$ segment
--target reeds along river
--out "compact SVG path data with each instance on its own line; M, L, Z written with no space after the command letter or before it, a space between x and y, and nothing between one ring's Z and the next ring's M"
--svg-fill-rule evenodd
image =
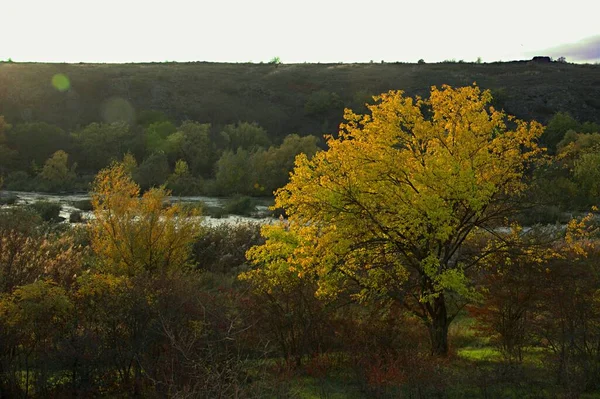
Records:
M60 217L67 221L72 212L80 211L84 220L93 218L93 212L77 208L74 204L83 201L90 201L90 195L86 193L76 194L67 194L63 195L34 192L0 191L0 198L15 198L16 200L12 206L27 205L32 204L38 201L47 201L61 204ZM267 223L271 223L276 220L268 215L268 201L263 199L257 199L256 211L255 212L256 217L252 217L236 215L227 215L218 218L209 216L201 216L201 222L207 226L217 226L223 224L236 224L253 222L262 224ZM223 209L228 199L219 197L189 196L181 197L169 197L170 201L174 202L191 203L203 203L206 207Z

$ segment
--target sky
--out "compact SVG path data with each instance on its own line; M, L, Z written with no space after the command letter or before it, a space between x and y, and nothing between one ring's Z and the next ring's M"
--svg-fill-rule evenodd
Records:
M562 3L536 0L506 0L491 2L479 0L345 1L334 0L105 0L1 0L2 20L0 27L0 60L48 62L161 62L165 61L266 62L278 56L282 63L398 61L404 62L457 60L474 61L480 57L484 62L529 59L535 55L564 56L570 62L600 62L600 26L597 22L600 0L570 0Z

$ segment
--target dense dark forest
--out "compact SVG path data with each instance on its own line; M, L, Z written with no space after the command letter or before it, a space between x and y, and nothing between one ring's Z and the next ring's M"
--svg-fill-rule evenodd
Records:
M430 64L377 63L365 64L236 64L202 63L112 64L68 64L0 63L0 113L12 124L27 122L47 122L67 131L75 130L94 122L113 122L116 118L132 122L144 111L153 110L162 112L177 125L186 120L210 123L219 129L225 125L242 121L255 122L265 129L274 142L281 141L287 134L318 135L336 132L345 106L359 112L365 112L364 104L373 96L391 90L403 90L410 95L428 96L430 86L446 84L456 87L470 85L475 81L480 87L493 90L495 103L519 118L546 123L557 111L568 112L578 120L600 123L600 67L596 65L580 65L557 62L548 63L523 61L485 64L451 62ZM59 79L52 80L55 75L64 75L66 81Z
M598 397L600 391L600 246L597 213L600 191L600 67L556 62L401 64L149 64L115 65L22 64L0 63L0 189L13 191L90 192L93 217L60 222L56 206L45 202L18 207L11 193L0 192L0 397L353 398L555 398ZM210 227L201 223L204 208L172 200L169 194L237 196L232 206L249 207L248 196L274 196L279 217L270 224L241 224Z

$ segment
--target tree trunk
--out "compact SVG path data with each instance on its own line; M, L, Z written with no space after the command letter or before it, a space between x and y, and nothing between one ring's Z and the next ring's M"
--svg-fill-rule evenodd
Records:
M449 321L447 316L447 312L445 300L443 293L439 293L437 297L433 299L427 308L429 312L430 320L428 327L430 338L432 354L436 356L446 356L448 353L448 333Z

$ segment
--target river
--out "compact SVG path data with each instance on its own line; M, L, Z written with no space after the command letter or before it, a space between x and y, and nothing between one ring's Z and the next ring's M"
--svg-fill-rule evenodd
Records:
M94 214L90 211L83 211L73 206L73 202L90 200L90 195L87 193L59 195L35 192L5 191L3 189L0 193L1 198L16 197L15 205L26 205L41 201L55 202L61 204L60 216L68 221L70 214L77 211L81 212L84 219L92 219ZM256 217L252 217L235 215L229 215L219 218L207 216L201 216L202 224L208 226L218 226L224 224L259 223L263 224L274 222L276 219L266 216L268 213L268 208L272 200L261 198L255 199L256 204ZM205 205L212 208L223 208L229 198L217 197L193 196L183 196L179 197L173 196L168 199L173 202L194 203L202 202Z

